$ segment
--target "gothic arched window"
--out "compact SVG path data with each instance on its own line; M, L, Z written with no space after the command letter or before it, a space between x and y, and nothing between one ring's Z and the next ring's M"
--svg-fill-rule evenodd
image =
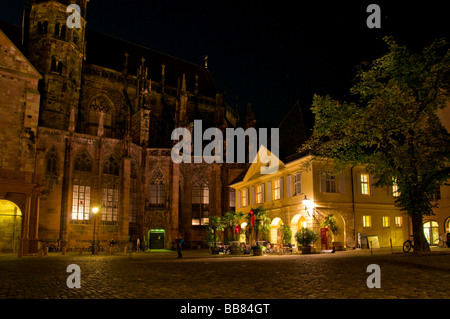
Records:
M205 225L209 223L209 190L208 181L206 177L200 174L193 179L192 186L192 225Z
M101 220L106 223L117 223L118 219L119 199L119 166L117 162L112 155L103 163L102 186L102 213Z
M81 152L76 156L74 164L73 181L72 218L73 221L85 221L89 220L90 206L91 184L91 175L92 161L89 155L85 152Z
M48 153L47 157L47 161L46 174L49 175L57 175L57 157L56 152L54 148L52 148L52 150Z
M136 167L132 162L131 166L130 179L130 201L129 222L131 223L136 223L137 213L137 184L138 176Z
M93 99L90 103L88 109L88 134L97 135L98 133L99 124L101 118L103 129L103 136L108 137L113 137L114 115L114 107L111 100L105 95L101 94Z
M165 180L160 168L155 168L152 173L151 175L150 184L150 205L153 206L163 206L165 203Z

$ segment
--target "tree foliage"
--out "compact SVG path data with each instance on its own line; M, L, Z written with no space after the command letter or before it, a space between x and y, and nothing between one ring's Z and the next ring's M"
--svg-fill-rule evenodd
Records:
M449 104L450 72L450 54L447 43L443 39L437 40L418 53L411 53L406 47L399 44L391 37L384 38L389 49L388 53L372 62L360 65L354 85L350 90L353 99L349 101L337 101L328 96L314 96L312 110L315 116L315 125L312 136L300 151L307 152L318 157L333 158L337 171L348 165L365 164L367 172L374 174L377 180L376 186L391 186L395 180L400 193L396 200L397 205L412 217L416 250L428 250L422 227L422 216L431 215L436 204L431 199L437 189L450 178L450 136L437 115L438 109L443 109Z

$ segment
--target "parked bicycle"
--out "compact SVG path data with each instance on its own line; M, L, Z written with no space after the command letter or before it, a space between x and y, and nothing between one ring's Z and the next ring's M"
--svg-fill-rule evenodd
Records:
M104 251L103 247L100 245L92 245L88 247L88 251L91 252L93 252L96 248L98 252L100 252Z
M414 250L414 236L410 235L410 239L405 241L403 244L403 250L406 254L407 253L412 249Z

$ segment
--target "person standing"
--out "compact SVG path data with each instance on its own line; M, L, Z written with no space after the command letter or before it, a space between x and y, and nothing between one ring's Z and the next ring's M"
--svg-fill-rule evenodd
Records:
M182 258L182 256L181 247L184 241L183 236L180 235L179 238L176 239L176 244L178 256L178 258Z

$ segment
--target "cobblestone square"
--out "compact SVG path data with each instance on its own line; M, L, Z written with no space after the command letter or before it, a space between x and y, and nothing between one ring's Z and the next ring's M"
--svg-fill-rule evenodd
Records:
M344 251L331 254L246 256L212 255L208 251L183 250L183 258L178 259L175 251L109 255L106 251L98 255L69 252L65 255L50 252L47 256L25 256L21 258L11 255L0 255L0 298L5 299L223 299L448 299L450 295L450 251L446 248L436 249L429 255L404 254L396 251L393 255L390 250L374 250L372 255L369 250ZM371 274L366 269L371 264L379 265L381 288L368 288L366 281ZM80 267L80 288L69 288L66 281L72 272L67 272L67 267L73 263Z

